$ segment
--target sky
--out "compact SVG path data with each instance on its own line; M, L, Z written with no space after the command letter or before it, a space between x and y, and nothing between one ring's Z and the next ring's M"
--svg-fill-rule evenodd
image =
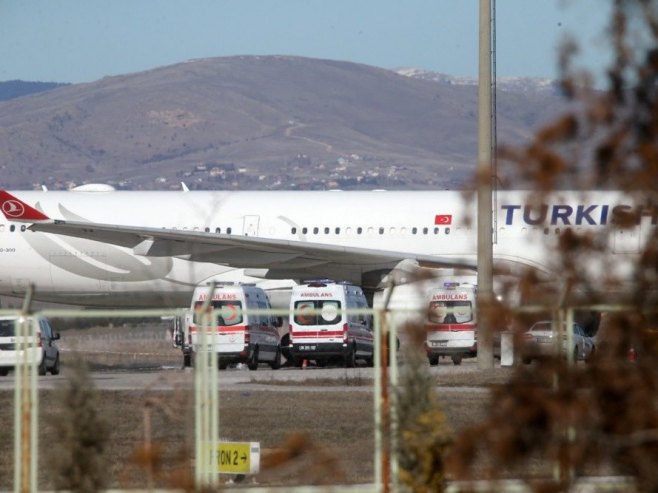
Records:
M476 77L478 72L478 0L3 0L0 4L0 81L19 80L50 82L89 82L108 76L137 72L199 58L241 55L291 55L358 62L385 68L411 67L431 70L455 76ZM611 0L496 0L496 65L498 77L519 76L557 78L557 50L561 39L568 34L577 39L582 49L578 64L596 73L601 72L606 63L604 36Z

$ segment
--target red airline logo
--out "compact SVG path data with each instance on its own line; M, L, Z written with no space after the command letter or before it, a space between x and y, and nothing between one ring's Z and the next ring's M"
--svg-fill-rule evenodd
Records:
M445 214L441 215L436 215L434 224L437 225L451 225L452 223L452 215L450 214Z
M45 220L49 219L46 215L23 202L7 192L3 190L0 190L0 209L7 219L14 220L30 221Z
M6 200L2 205L2 210L7 217L20 217L25 213L24 208L20 202L13 200Z

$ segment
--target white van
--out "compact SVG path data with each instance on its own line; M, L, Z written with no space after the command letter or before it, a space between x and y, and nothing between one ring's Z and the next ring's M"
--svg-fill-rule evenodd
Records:
M315 361L320 367L331 361L339 361L347 367L354 367L357 359L363 359L370 367L373 362L374 341L372 328L371 317L365 314L352 313L356 310L364 310L368 308L367 300L361 288L348 283L325 280L304 283L292 288L290 307L289 332L284 346L293 363L298 366L306 359Z
M463 357L475 357L477 353L477 341L476 308L477 288L474 284L452 280L444 281L442 286L437 287L429 292L429 305L427 313L426 330L426 349L430 365L437 365L440 356L449 356L455 365L460 365Z
M194 290L190 312L185 323L191 362L199 351L202 336L201 329L204 323L213 325L208 332L207 343L210 347L215 342L214 350L218 357L218 366L220 370L226 369L229 363L246 363L250 370L257 370L259 363L264 362L269 364L273 370L281 367L281 349L278 330L281 320L261 311L272 309L268 297L264 290L253 285L217 283L207 306L208 313L201 311L208 300L210 285L199 286Z
M54 375L60 374L60 367L59 349L54 341L60 339L60 332L54 332L48 321L44 318L39 318L36 339L27 337L25 350L28 354L22 355L17 348L21 341L17 335L19 319L17 316L2 316L0 320L0 376L6 376L26 355L25 362L36 363L39 375L46 375L47 371ZM34 323L34 319L28 318L24 323Z

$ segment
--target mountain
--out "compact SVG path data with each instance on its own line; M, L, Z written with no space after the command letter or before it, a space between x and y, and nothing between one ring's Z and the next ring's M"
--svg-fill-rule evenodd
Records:
M0 102L0 173L4 188L62 188L81 183L102 182L133 189L179 188L182 180L192 189L288 189L365 188L416 189L464 187L473 177L477 152L477 87L409 77L393 71L355 63L286 56L243 56L201 59L127 75L107 77L91 83L75 84ZM498 92L497 107L498 141L513 144L526 142L534 129L565 107L561 97L549 91Z
M0 101L5 101L27 95L50 90L59 87L69 85L64 83L44 82L35 82L16 80L0 82Z

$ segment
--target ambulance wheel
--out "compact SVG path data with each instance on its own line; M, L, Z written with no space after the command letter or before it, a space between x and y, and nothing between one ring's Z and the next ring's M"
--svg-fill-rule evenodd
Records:
M452 361L454 365L461 365L462 359L462 357L458 355L454 355L456 356L452 356Z
M270 364L271 369L276 370L280 369L282 364L281 357L281 348L277 346L275 357L273 361Z
M60 372L60 364L59 355L57 355L55 362L53 366L50 370L51 375L58 375Z
M220 360L218 362L218 369L221 370L226 370L228 366L228 362Z
M349 348L347 353L345 356L345 367L348 368L354 368L356 365L356 350L354 344L352 344Z
M591 363L594 361L596 354L596 348L597 347L593 346L591 351L588 357L585 359L586 363L590 364Z
M47 371L45 355L44 355L41 362L38 367L38 375L42 376L46 375Z
M439 356L428 356L428 360L430 365L433 366L437 366L439 362Z
M258 369L258 347L255 347L252 352L250 357L247 362L247 365L248 369L254 371Z
M281 352L283 357L288 361L292 362L293 358L290 348L290 334L286 332L281 339L280 344Z
M0 376L7 376L9 372L9 369L7 368L0 368Z

